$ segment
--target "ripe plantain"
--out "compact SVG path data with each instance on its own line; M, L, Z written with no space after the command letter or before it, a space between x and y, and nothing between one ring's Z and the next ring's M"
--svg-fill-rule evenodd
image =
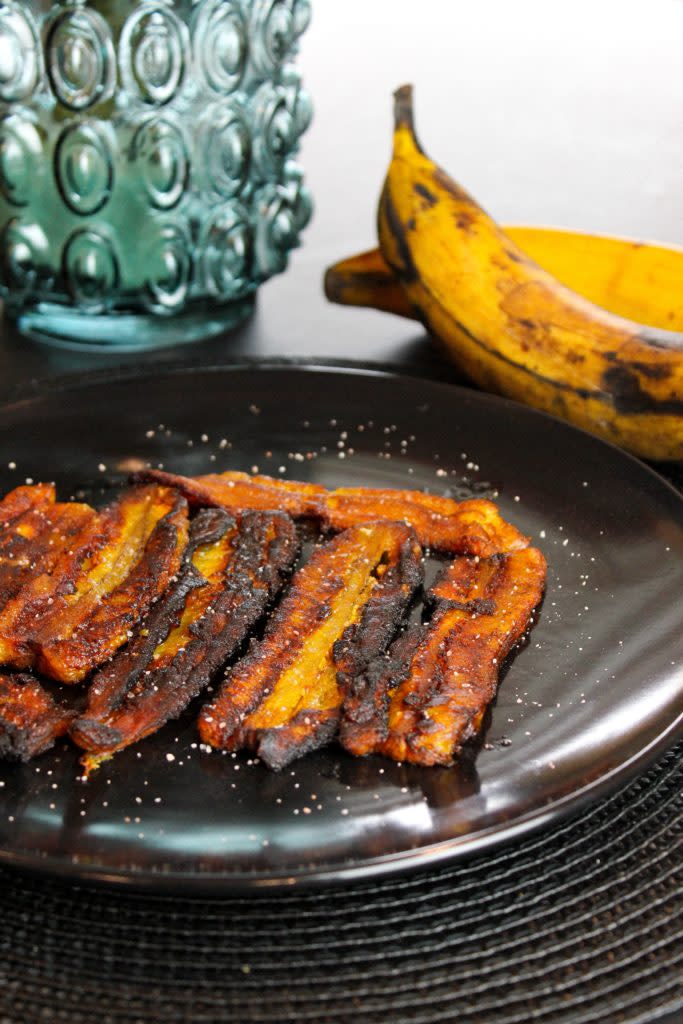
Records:
M667 330L683 331L683 248L553 228L530 226L504 226L503 230L524 252L565 285L604 309L638 322ZM406 297L402 286L384 259L380 250L376 248L343 259L328 267L324 280L325 294L330 301L345 305L369 307L416 320L416 313Z
M683 336L674 332L643 326L603 310L571 290L528 257L473 199L424 153L414 134L411 87L405 85L395 93L394 151L379 204L378 229L381 254L401 284L405 298L433 336L444 345L454 362L485 390L506 395L567 420L645 458L674 460L683 458Z

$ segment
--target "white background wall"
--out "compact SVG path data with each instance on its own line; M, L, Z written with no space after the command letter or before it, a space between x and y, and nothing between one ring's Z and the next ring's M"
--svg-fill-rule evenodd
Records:
M315 105L315 120L304 140L301 157L317 211L287 272L263 287L250 347L254 353L312 355L343 354L349 358L383 361L422 359L430 348L417 325L383 314L331 306L321 295L324 266L376 243L374 211L390 154L392 91L406 80L415 84L418 130L424 147L499 221L561 226L683 245L683 0L339 0L313 0L313 21L302 42L300 65Z
M314 18L302 45L301 65L315 101L316 119L304 145L304 158L317 201L318 221L315 230L318 241L345 233L352 247L373 241L374 205L389 154L391 91L405 80L415 82L419 133L426 149L496 217L502 220L563 225L582 229L683 243L683 2L679 0L370 0L313 0ZM345 190L359 193L352 205L361 213L356 224L345 222Z

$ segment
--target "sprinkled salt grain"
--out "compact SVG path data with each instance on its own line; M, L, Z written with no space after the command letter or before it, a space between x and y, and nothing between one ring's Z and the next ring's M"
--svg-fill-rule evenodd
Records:
M175 755L172 753L166 753L165 757L168 762L172 762L175 761Z
M12 461L11 460L8 464L8 468L11 470L15 470L16 468L16 462Z

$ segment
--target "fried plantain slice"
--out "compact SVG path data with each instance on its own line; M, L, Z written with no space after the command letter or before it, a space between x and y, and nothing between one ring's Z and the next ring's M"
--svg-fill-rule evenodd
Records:
M336 731L342 699L338 670L350 672L382 652L390 640L404 610L421 579L421 552L412 530L402 524L381 522L352 528L316 549L309 561L294 577L290 590L271 619L263 638L229 673L217 697L201 711L199 722L200 737L212 746L233 749L243 746L253 747L269 766L278 770L298 756L325 743Z
M210 474L193 478L180 476L163 471L150 469L134 473L130 479L134 482L154 482L174 487L184 494L192 507L217 506L234 512L244 509L281 510L295 518L310 518L319 519L321 513L319 502L328 493L324 487L313 484L282 480L235 471L219 474Z
M341 488L329 493L325 499L324 524L330 529L341 530L357 523L379 518L401 521L413 527L420 542L424 547L444 553L487 557L495 553L516 550L527 546L528 540L513 526L502 518L495 504L487 499L471 499L459 503L451 499L407 491L348 489Z
M137 480L151 480L177 487L194 505L216 505L231 510L242 508L281 508L297 518L314 518L331 531L339 531L368 522L388 520L406 523L413 528L421 545L445 553L488 557L496 553L523 549L530 541L503 518L494 503L485 499L472 499L459 503L452 499L416 491L366 488L341 488L331 491L317 485L234 472L189 478L154 470L147 470L135 475Z
M56 499L56 490L54 484L48 483L42 483L31 485L21 485L12 490L0 500L0 544L4 527L15 520L20 516L31 510L35 511L46 508L55 503Z
M19 759L25 761L49 749L57 738L65 734L78 711L63 702L32 676L23 674L0 674L0 757Z
M187 502L177 491L155 485L133 488L97 515L56 562L51 572L38 573L0 612L0 662L20 668L35 666L48 677L71 683L78 682L126 641L131 629L164 590L178 569L187 539Z
M136 637L96 674L90 687L86 709L70 731L76 743L91 753L85 759L86 766L152 733L180 713L209 682L220 666L233 655L279 590L298 553L298 542L293 521L283 513L248 512L236 520L220 509L202 509L191 523L188 545L179 577L162 599L153 607Z
M449 765L466 740L475 734L496 691L499 671L502 661L530 624L532 612L542 597L546 572L546 560L540 551L532 547L486 559L458 558L439 576L429 594L435 608L429 623L412 627L394 642L386 659L376 660L347 687L340 730L341 744L354 755L381 753L396 760L425 765Z
M0 609L4 608L7 604L35 574L51 572L62 553L95 518L96 512L86 504L46 502L39 500L5 521L0 527ZM37 485L36 490L43 485Z

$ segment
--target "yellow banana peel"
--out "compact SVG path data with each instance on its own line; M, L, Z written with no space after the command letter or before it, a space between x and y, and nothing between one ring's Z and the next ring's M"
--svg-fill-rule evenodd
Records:
M673 331L683 331L683 248L570 231L565 229L530 226L504 226L503 231L530 257L565 285L604 309L642 324ZM324 289L328 300L341 304L369 307L413 319L417 318L400 284L379 249L375 248L343 259L328 268L325 274Z
M381 254L373 251L336 265L327 275L326 290L337 301L353 301L354 287L362 282L366 303L418 318L444 347L454 362L478 385L566 419L641 456L668 460L683 459L683 346L681 305L683 254L661 247L646 247L613 239L532 228L501 229L422 149L413 130L412 89L406 85L395 93L394 151L379 204L378 229ZM346 267L345 289L340 286L340 268ZM348 286L348 273L356 273L355 286Z

